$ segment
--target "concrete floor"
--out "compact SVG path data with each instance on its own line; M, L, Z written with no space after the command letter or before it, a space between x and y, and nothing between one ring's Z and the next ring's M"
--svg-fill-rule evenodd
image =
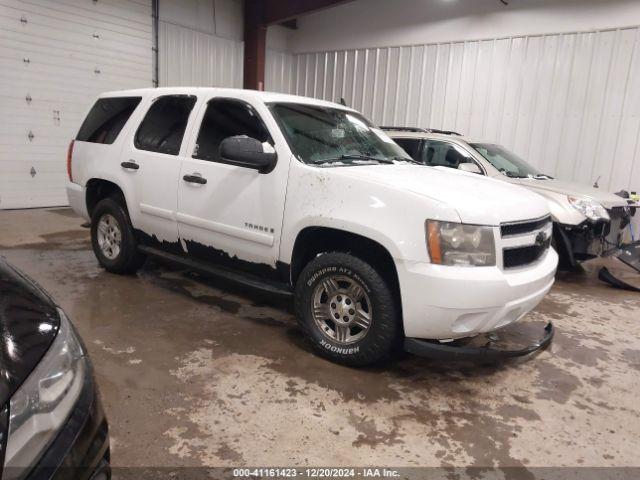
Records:
M112 459L115 466L303 466L527 466L637 466L640 437L640 295L612 289L596 281L593 271L561 277L543 303L523 321L527 323L553 320L558 331L552 347L534 358L493 367L449 364L405 356L384 367L356 370L335 365L313 355L296 327L288 306L257 293L230 287L151 262L135 277L114 276L100 269L90 249L88 230L66 209L45 210L0 211L0 253L40 283L65 308L83 336L94 363L112 431Z

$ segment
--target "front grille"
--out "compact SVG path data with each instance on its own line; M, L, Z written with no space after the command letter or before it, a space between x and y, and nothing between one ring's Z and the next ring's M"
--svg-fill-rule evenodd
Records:
M547 226L547 224L551 222L550 216L546 216L539 219L529 221L509 223L502 224L500 228L502 238L507 237L526 234L543 228Z
M503 252L503 262L504 268L513 268L527 265L535 262L542 257L549 247L551 239L549 238L541 244L530 245L528 246L505 249Z
M541 218L531 220L501 224L500 228L503 245L503 268L507 269L526 266L535 263L543 256L550 246L552 229L551 222L551 217L548 215Z

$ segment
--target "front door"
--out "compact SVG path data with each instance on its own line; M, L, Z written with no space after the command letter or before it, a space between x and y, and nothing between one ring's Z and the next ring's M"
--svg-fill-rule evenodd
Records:
M281 135L276 142L268 129L278 129L264 104L253 105L241 99L214 97L199 112L200 126L189 147L189 153L182 161L178 191L178 226L181 245L190 255L208 261L231 266L262 274L275 273L278 255L289 163L288 150L282 143ZM227 137L245 135L259 140L268 148L274 148L280 155L274 169L268 173L260 173L256 170L225 163L219 155L219 144Z

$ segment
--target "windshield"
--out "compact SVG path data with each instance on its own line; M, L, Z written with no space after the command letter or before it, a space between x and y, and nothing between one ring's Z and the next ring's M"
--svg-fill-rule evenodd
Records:
M395 160L414 162L407 154L381 130L375 127L363 117L354 112L322 106L290 103L274 103L269 106L293 152L301 161L311 164L320 164L349 165L379 163L391 163Z
M552 178L539 171L522 159L502 146L497 144L473 143L471 146L475 149L497 169L505 175L512 178Z

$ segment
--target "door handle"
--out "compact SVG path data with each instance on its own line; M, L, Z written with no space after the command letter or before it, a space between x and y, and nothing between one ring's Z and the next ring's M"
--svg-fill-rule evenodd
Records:
M207 183L207 179L202 177L200 174L192 174L190 175L185 175L183 176L183 180L189 183L201 184L205 184Z
M121 163L121 167L131 170L137 170L139 169L139 165L133 161L126 161Z

